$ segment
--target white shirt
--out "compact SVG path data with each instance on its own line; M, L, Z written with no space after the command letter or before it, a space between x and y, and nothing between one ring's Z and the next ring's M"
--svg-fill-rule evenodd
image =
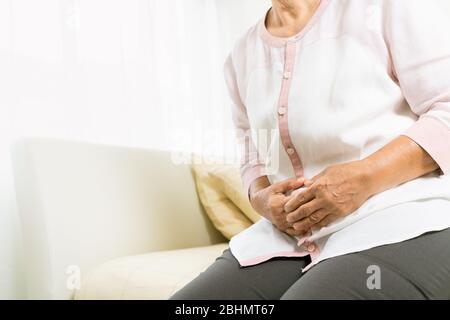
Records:
M289 38L278 38L268 32L263 19L246 33L236 44L225 64L225 76L233 103L233 118L243 150L241 172L245 190L258 177L267 176L272 184L294 177L312 177L331 165L365 158L401 135L408 136L425 149L440 166L441 172L427 175L371 197L362 207L348 216L302 239L296 239L280 232L266 218L230 240L230 249L242 266L253 265L277 256L311 256L313 262L307 269L325 259L378 246L407 240L430 231L442 230L450 227L450 166L450 44L446 30L450 30L450 2L446 0L322 0L320 6L305 28L296 36Z

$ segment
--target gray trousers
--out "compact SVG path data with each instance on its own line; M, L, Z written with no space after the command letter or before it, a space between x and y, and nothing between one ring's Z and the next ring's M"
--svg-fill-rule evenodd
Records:
M276 258L256 266L242 268L228 249L206 270L170 298L174 300L273 300L358 299L450 299L450 228L443 231L428 233L421 236L404 242L377 247L364 251L340 256L323 261L302 275L301 268L309 264L309 258Z

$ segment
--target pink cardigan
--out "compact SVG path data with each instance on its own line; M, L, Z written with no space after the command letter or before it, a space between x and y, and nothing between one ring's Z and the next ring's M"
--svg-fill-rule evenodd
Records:
M450 180L446 174L450 172L450 41L446 30L450 30L450 0L322 0L321 5L305 28L298 34L290 38L278 38L268 32L263 19L243 35L236 44L225 64L225 77L233 104L233 117L242 151L241 175L246 192L253 180L266 175L272 183L295 177L312 177L330 165L360 159L368 156L400 135L408 136L421 146L434 158L441 168L441 175L431 174L372 197L354 214L299 241L278 233L265 219L231 240L231 250L243 266L258 263L276 256L314 256L313 264L330 257L371 247L406 240L426 232L450 227ZM374 230L387 223L383 216L387 209L395 206L399 212L408 207L408 222L391 221L392 234L380 235L357 226L370 220ZM425 200L430 205L425 209L410 205ZM348 244L351 237L361 237L357 244ZM276 245L262 248L261 241L266 245L269 240ZM427 208L438 208L434 217ZM418 221L410 221L416 215Z

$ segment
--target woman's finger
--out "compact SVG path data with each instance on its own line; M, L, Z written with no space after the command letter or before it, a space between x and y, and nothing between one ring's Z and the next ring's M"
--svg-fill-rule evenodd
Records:
M285 232L289 235L294 237L296 236L296 232L295 229L291 228L287 228Z
M291 212L287 214L286 218L287 222L292 223L297 222L303 219L304 219L312 214L316 211L322 208L321 203L321 201L317 199L312 199L312 200L302 205L294 211Z
M303 186L306 179L302 178L298 178L300 179L291 179L278 183L272 185L271 188L274 193L285 193L292 190L297 189Z
M307 203L314 199L315 194L311 189L307 189L303 191L296 194L285 204L284 209L285 213L290 213L301 207L302 205Z
M289 235L295 237L305 236L307 233L307 231L297 230L296 230L293 228L288 228L285 232Z
M308 230L315 226L317 224L318 224L328 216L331 214L328 210L322 208L312 213L312 214L305 218L295 223L293 226L295 230Z

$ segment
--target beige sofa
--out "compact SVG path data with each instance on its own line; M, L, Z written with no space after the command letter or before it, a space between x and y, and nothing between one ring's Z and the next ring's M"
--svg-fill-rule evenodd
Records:
M12 155L15 172L17 197L24 241L28 298L40 299L165 299L205 269L227 246L227 241L213 227L203 211L198 199L192 173L189 164L175 165L170 152L157 151L47 139L23 139L12 146Z

